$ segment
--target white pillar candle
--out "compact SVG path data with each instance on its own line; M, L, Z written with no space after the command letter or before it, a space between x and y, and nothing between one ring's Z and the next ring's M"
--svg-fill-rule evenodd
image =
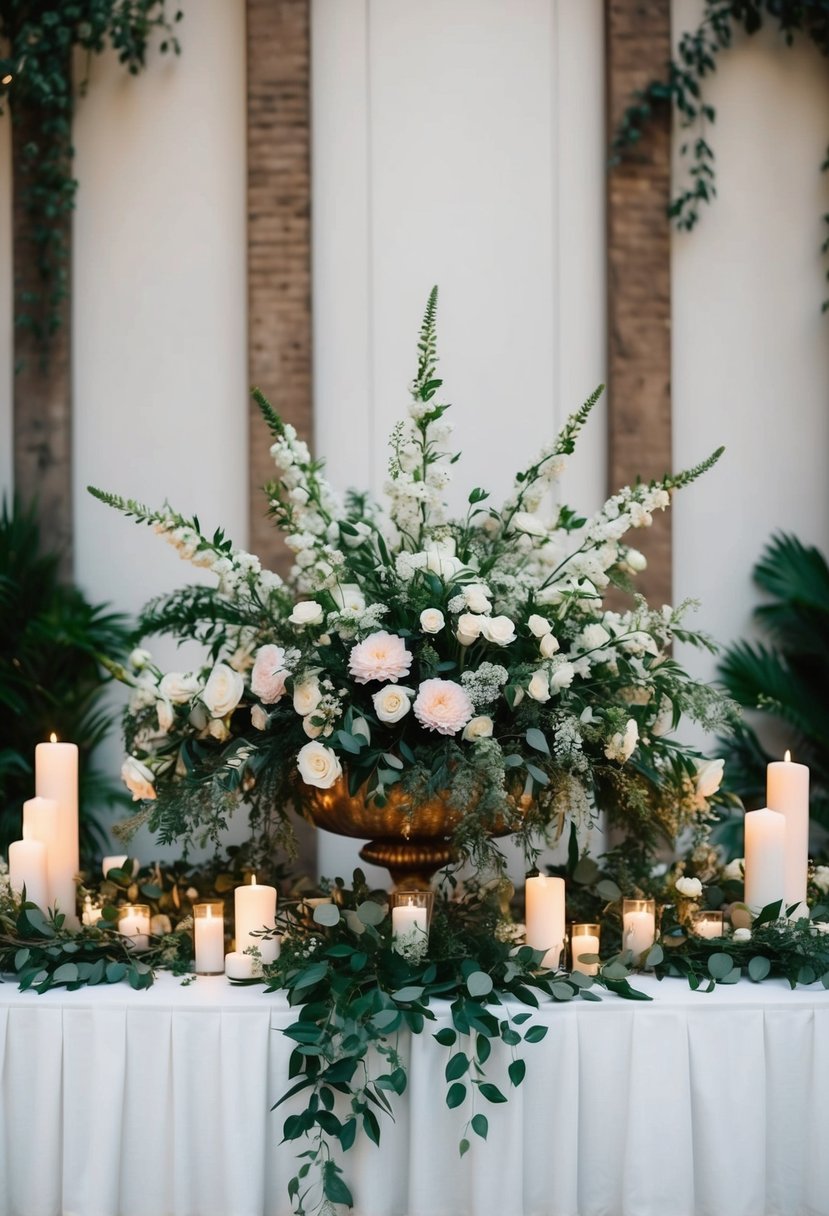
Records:
M76 912L77 891L76 880L79 869L78 801L78 747L72 743L56 741L53 734L51 742L37 744L35 755L35 777L36 795L57 802L57 823L54 849L50 848L49 882L54 885L50 891L51 898L66 918L65 926L77 930L79 922Z
M783 815L786 821L784 900L786 908L797 904L796 910L792 913L793 919L808 915L807 890L809 846L809 768L805 765L791 762L788 750L784 760L770 763L767 767L767 808Z
M526 911L526 944L536 950L544 950L543 965L553 970L559 966L565 938L565 883L563 878L540 875L526 879L525 895Z
M124 905L118 920L118 929L121 934L131 939L132 945L138 949L148 948L151 925L151 921L149 909L146 905Z
M199 914L202 910L199 905L194 905L194 927L195 969L198 974L222 974L225 968L224 935L224 916L209 903L203 906L204 915Z
M782 814L766 808L745 813L745 902L755 915L767 905L784 899L785 891L786 855L786 820Z
M274 886L256 884L255 875L251 884L237 887L234 894L235 926L235 936L236 950L242 953L251 946L260 951L263 963L271 963L277 956L279 946L276 940L264 940L253 932L274 928L276 918L277 892Z
M225 973L228 978L238 980L256 978L261 972L261 968L253 957L238 951L232 951L225 954L224 965Z
M571 940L572 964L572 970L581 972L587 975L594 976L598 974L599 964L579 961L581 955L598 955L600 950L600 937L592 933L577 933L573 932Z
M48 906L47 854L46 847L41 841L31 840L20 840L11 843L8 850L9 879L12 890L21 896L25 885L27 900L36 904L45 911Z
M51 906L54 900L53 894L55 877L51 872L57 861L56 851L58 806L52 798L35 797L23 803L23 839L39 841L46 847L47 893L44 907Z
M640 965L655 942L656 931L655 916L654 912L646 910L632 910L624 913L623 918L623 949L632 952L634 964Z
M104 856L102 863L102 872L105 879L112 869L122 869L128 859L128 855Z
M392 906L392 934L394 949L399 953L417 956L424 953L428 943L428 910L426 906L417 906L413 904Z

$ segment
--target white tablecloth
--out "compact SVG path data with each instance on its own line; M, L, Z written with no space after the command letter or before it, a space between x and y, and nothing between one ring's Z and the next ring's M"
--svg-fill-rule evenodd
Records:
M546 1007L536 1016L550 1028L543 1042L524 1048L528 1078L503 1107L480 1103L490 1122L489 1138L459 1160L458 1143L471 1109L446 1110L443 1071L450 1052L424 1034L404 1043L411 1085L394 1122L383 1122L381 1149L362 1138L344 1161L359 1216L829 1216L829 994L818 986L791 992L783 983L741 984L694 995L682 981L638 981L656 999L650 1004L607 999ZM283 999L207 977L187 986L164 974L150 991L137 993L124 986L37 995L19 993L13 983L0 984L0 1213L13 1216L288 1216L287 1181L294 1171L292 1144L279 1146L286 1109L269 1110L285 1088L290 1044L279 1032L293 1018ZM509 1061L493 1055L496 1082Z

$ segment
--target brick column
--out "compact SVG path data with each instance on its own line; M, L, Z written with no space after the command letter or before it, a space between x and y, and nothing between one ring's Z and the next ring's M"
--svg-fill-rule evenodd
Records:
M248 126L248 268L249 382L261 389L284 420L292 422L305 440L312 436L311 355L310 166L310 0L247 0ZM264 565L285 566L287 555L272 524L265 516L266 500L260 488L276 474L269 453L270 439L256 407L250 407L250 549L261 557Z
M611 492L639 476L646 480L671 471L671 344L670 229L667 214L671 182L671 113L667 106L607 177L609 481ZM608 0L605 6L608 130L610 138L636 91L663 74L670 55L670 5L664 0ZM670 512L658 514L651 529L633 534L633 541L648 557L649 567L636 583L656 605L672 599Z

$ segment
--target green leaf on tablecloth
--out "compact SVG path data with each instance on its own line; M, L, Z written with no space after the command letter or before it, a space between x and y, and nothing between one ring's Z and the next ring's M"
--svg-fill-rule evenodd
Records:
M337 905L332 902L319 904L314 908L313 915L314 922L325 927L332 927L338 924L341 918L341 914Z
M459 1051L452 1056L448 1062L445 1069L445 1080L452 1081L456 1080L462 1076L468 1071L470 1064L468 1056L463 1052Z
M732 957L728 954L721 952L710 955L708 961L708 971L712 978L716 980L722 980L730 973L734 966Z
M664 960L664 951L661 945L656 943L650 949L645 959L645 967L650 968L656 967Z
M79 976L78 968L76 964L72 962L67 962L56 968L53 974L53 981L57 984L76 982Z
M821 976L821 983L825 989L829 989L829 970Z
M488 1132L488 1120L485 1115L479 1113L474 1115L471 1121L471 1125L474 1132L481 1138L486 1140Z
M513 1024L517 1025L521 1025L527 1021L533 1016L529 1011L521 1011L513 1016L512 1019Z
M735 984L742 978L742 970L740 966L735 966L725 976L717 981L721 984Z
M526 1062L522 1059L517 1059L512 1061L508 1067L508 1075L513 1086L518 1087L522 1082L526 1074Z
M771 966L769 959L763 956L755 956L748 962L748 975L751 980L755 982L760 982L770 974Z
M114 961L107 964L106 969L106 979L108 983L113 984L119 982L125 977L127 969L125 963Z
M548 1031L548 1026L534 1025L527 1030L524 1036L524 1040L529 1043L536 1043L541 1041L546 1035Z
M444 1027L433 1035L436 1041L442 1045L448 1047L453 1046L457 1039L457 1032L453 1029L449 1027Z
M459 1154L461 1158L467 1153L470 1147L470 1143L469 1140L464 1138L460 1141L459 1146Z
M610 980L623 980L627 978L629 974L629 968L619 961L612 961L604 964L601 971L603 978Z
M573 988L568 982L561 980L557 980L552 983L550 987L551 995L558 1001L568 1001L574 998L575 993Z
M493 990L493 982L491 977L486 973L479 970L475 970L467 977L466 986L471 996L478 998L488 995Z
M446 1104L449 1109L453 1109L459 1106L465 1100L467 1092L466 1085L459 1082L455 1082L449 1088L446 1095Z
M19 972L23 970L29 960L31 953L29 948L24 947L18 950L15 955L14 964L15 971Z
M478 1088L481 1094L485 1099L494 1104L505 1103L507 1099L498 1087L493 1084L486 1082L481 1082Z
M479 1035L476 1038L475 1052L478 1063L482 1065L488 1060L492 1050L491 1041L487 1036Z
M804 985L813 984L818 977L815 970L810 964L805 964L800 967L797 976L797 983Z
M25 905L22 914L22 918L26 923L30 932L34 932L37 936L45 938L53 938L55 933L54 929L41 909L34 905Z
M501 1032L501 1038L503 1043L508 1046L517 1046L521 1041L521 1036L519 1032L511 1027L506 1023L502 1023Z
M595 1002L601 1001L601 997L592 989L582 989L579 994L582 999Z
M412 985L400 989L391 994L393 999L400 1003L408 1003L420 1000L423 995L425 990L423 986Z

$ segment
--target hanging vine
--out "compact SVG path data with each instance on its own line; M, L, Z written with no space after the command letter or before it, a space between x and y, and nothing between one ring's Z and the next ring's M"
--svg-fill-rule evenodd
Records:
M797 36L805 37L825 56L829 56L829 0L705 0L704 14L696 30L684 33L680 39L675 58L669 62L665 78L652 81L642 90L635 93L617 128L612 147L614 160L618 161L626 149L638 141L656 111L667 103L679 111L681 127L689 133L680 149L681 155L690 165L685 183L670 204L669 214L681 230L692 230L699 220L701 207L716 198L715 155L707 134L716 117L715 108L704 97L704 82L716 71L718 55L732 45L737 31L752 35L759 32L767 22L775 25L789 47ZM829 256L829 231L821 247L822 256ZM829 171L829 153L828 149L820 170ZM822 218L829 229L828 212ZM829 310L828 298L823 304L823 311Z
M86 54L87 66L92 56L112 47L127 70L134 76L144 67L151 40L158 35L160 51L179 53L180 47L173 30L183 15L179 10L170 18L165 0L0 0L0 114L9 106L15 141L19 141L15 159L17 178L13 184L26 219L28 255L36 269L36 275L27 277L27 291L18 293L16 326L30 330L44 349L60 324L61 304L68 292L68 224L78 184L72 173L73 53L77 47ZM84 93L86 75L79 89Z

